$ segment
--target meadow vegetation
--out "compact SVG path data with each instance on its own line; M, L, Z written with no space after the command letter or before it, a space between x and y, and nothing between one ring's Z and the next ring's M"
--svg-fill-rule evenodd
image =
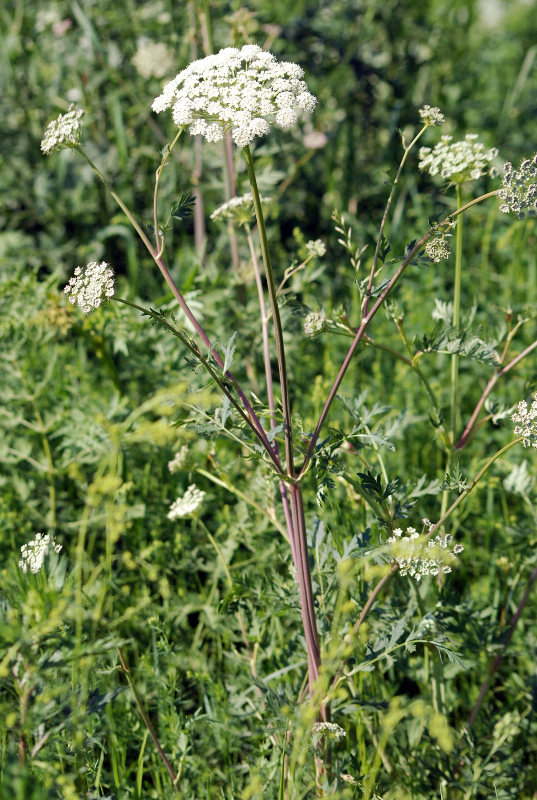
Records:
M0 538L0 799L294 800L327 797L343 800L531 800L537 785L537 514L535 508L537 425L536 59L537 23L531 3L448 0L353 0L133 2L17 0L0 9L3 165L0 171ZM196 61L173 87L165 84Z

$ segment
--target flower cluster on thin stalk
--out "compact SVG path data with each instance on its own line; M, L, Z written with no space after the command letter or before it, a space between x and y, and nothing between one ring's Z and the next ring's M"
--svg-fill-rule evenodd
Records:
M533 401L529 407L525 400L519 402L517 411L512 416L512 420L515 424L514 431L515 435L519 435L523 437L523 446L537 448L537 392L534 396Z
M85 269L77 266L72 277L64 289L71 304L77 303L84 313L88 313L98 308L105 299L110 299L114 294L114 274L108 263L103 261L100 265L96 262L90 262Z
M451 253L452 247L451 242L444 237L433 237L427 241L425 248L426 256L436 263L448 259Z
M418 582L427 575L435 576L441 573L448 574L452 569L451 564L464 549L461 544L456 544L451 548L452 539L451 535L438 535L433 538L425 539L414 527L410 526L406 530L404 537L402 528L393 529L393 535L387 539L387 543L395 551L394 559L399 568L399 573L403 576L407 575L415 578ZM429 529L433 527L427 520L425 524Z
M430 126L441 126L445 121L445 116L438 107L431 107L430 105L426 104L418 111L421 122Z
M320 239L315 240L309 240L305 246L307 250L309 255L314 256L323 257L326 252L326 244Z
M201 505L205 496L205 492L199 489L192 483L182 497L178 498L173 502L167 515L170 520L191 516Z
M34 574L38 573L42 569L46 557L52 552L58 553L62 550L62 545L56 543L52 535L48 534L37 533L34 539L21 547L21 558L17 564L25 574L29 571Z
M188 449L186 445L183 445L175 455L173 459L168 462L168 470L173 473L181 469L187 457Z
M210 216L212 220L221 220L230 221L237 226L247 225L253 222L255 218L255 211L253 195L250 192L238 197L232 198L215 209ZM272 202L271 198L265 197L261 197L261 203L266 206Z
M503 201L499 208L502 213L515 213L519 219L524 219L527 215L531 217L537 216L537 154L530 159L526 159L522 161L518 170L514 170L511 163L507 162L504 167L504 174L502 186L498 193L499 198Z
M328 325L328 321L324 310L316 311L309 312L305 318L303 325L303 328L305 336L312 339L316 339L321 333L327 329Z
M490 165L498 153L496 148L487 149L483 143L479 142L477 134L467 134L464 140L453 142L450 135L442 136L439 143L433 148L421 147L419 151L419 169L428 171L431 176L439 175L446 180L458 183L477 179L485 174L495 175L494 168Z
M158 113L171 108L174 121L179 127L187 126L190 134L203 136L207 141L219 141L229 129L236 146L244 147L250 144L254 138L268 134L272 122L283 128L295 127L300 112L312 113L317 102L303 80L303 70L299 65L288 62L278 62L275 56L257 45L246 45L240 49L227 48L214 55L193 62L164 87L161 95L154 100L151 108Z
M77 147L79 143L85 111L71 104L68 110L65 114L61 114L54 120L50 122L45 130L44 136L41 142L41 150L46 156L57 150L68 148L72 149Z

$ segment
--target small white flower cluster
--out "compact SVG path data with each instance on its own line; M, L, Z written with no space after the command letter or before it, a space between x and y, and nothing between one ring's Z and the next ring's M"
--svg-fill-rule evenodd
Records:
M312 728L312 732L313 736L319 739L325 736L332 739L338 740L346 737L347 733L343 728L335 723L329 722L315 722Z
M256 45L246 45L240 49L227 48L214 55L193 62L164 87L162 94L153 101L152 109L158 113L171 107L174 121L178 126L187 126L190 134L203 136L208 141L216 142L222 139L226 130L230 129L233 140L238 147L246 147L255 137L267 134L273 121L283 128L296 126L299 111L310 113L315 109L316 100L302 79L304 73L301 67L289 62L278 62L274 55Z
M320 333L326 330L327 324L326 314L323 309L322 311L308 313L304 321L303 328L305 336L315 339Z
M514 170L510 162L506 162L502 187L497 194L503 202L498 209L504 213L514 212L519 219L524 219L526 215L533 217L537 216L537 154L531 159L526 159L521 162L519 170Z
M529 408L526 401L520 401L518 405L518 410L512 416L512 420L515 424L514 431L515 435L519 435L523 436L523 446L537 448L537 392L534 396L532 404Z
M420 120L424 123L430 126L441 126L445 121L445 117L438 107L432 107L426 103L419 111Z
M237 225L245 225L251 222L255 215L255 210L253 196L250 192L238 197L234 197L217 208L210 215L211 219L215 220L219 219L232 221ZM272 202L270 197L260 197L262 204L266 205Z
M170 510L167 516L171 520L181 518L192 515L200 506L205 495L204 491L200 490L192 483L188 488L183 496L174 501L170 507Z
M452 536L448 534L444 536L439 535L424 542L420 535L414 527L409 526L405 531L409 535L404 536L401 528L394 529L393 535L387 539L387 544L395 545L398 553L395 557L401 575L408 575L415 578L419 582L421 578L430 575L435 576L441 572L446 574L452 571L449 563L464 550L463 545L457 544L451 549ZM427 520L426 524L428 528L433 527Z
M144 79L148 79L152 77L161 78L170 73L174 65L174 56L172 51L167 48L165 44L152 42L143 37L138 40L138 47L136 52L131 61L136 70Z
M448 135L442 136L439 143L432 149L428 147L421 147L419 151L419 169L428 171L431 176L438 175L447 180L460 183L470 180L477 179L488 172L492 177L495 173L489 166L498 153L496 147L486 150L484 145L478 141L477 134L467 134L464 140L452 142L452 137Z
M326 251L326 244L320 239L315 240L311 240L306 243L306 248L309 254L313 256L317 256L321 257L325 255Z
M26 575L29 569L31 573L35 574L40 571L48 554L53 551L58 553L62 550L62 545L55 542L53 536L49 534L37 533L35 539L21 547L21 558L18 563L18 565Z
M179 450L172 460L168 462L168 468L171 474L175 472L181 468L186 458L188 450L187 446L183 445Z
M61 114L54 120L49 123L45 131L44 136L41 142L41 149L44 154L48 155L56 150L67 148L75 148L78 146L82 127L82 122L85 115L85 111L71 104L68 110L65 114Z
M69 302L73 304L78 303L83 312L87 313L100 306L104 298L111 298L114 294L114 274L108 263L103 261L100 265L96 262L90 262L84 270L77 266L72 277L64 289L65 294L69 295Z
M426 254L432 261L437 263L448 258L451 252L452 247L450 242L444 238L435 237L428 240L425 246L425 250Z

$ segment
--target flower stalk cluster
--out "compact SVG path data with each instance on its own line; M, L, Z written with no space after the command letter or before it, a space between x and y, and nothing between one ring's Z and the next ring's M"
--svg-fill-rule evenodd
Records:
M59 553L62 548L62 544L57 544L51 534L47 534L37 533L34 539L21 547L21 558L17 564L25 574L29 571L34 574L38 573L43 567L46 556L52 552Z
M240 49L227 48L214 55L193 62L164 87L162 94L153 101L152 108L157 114L171 107L174 122L181 127L187 127L190 134L203 136L208 142L222 141L226 130L230 130L236 146L245 147L257 137L268 134L272 121L284 128L295 127L300 112L312 113L317 101L302 79L303 71L300 66L287 62L278 62L274 55L255 45L246 45Z
M502 188L498 191L498 197L503 201L498 210L504 213L515 213L519 219L524 219L527 215L531 217L537 216L537 154L531 158L522 161L518 170L514 170L510 162L505 163Z
M512 420L515 424L514 431L515 435L519 435L523 437L523 446L537 448L537 392L534 396L533 401L529 407L525 400L519 402L517 411L512 416Z
M432 149L428 147L421 147L419 151L419 169L428 171L431 176L439 175L444 179L457 183L462 183L469 180L474 180L488 173L493 176L495 171L489 166L498 153L497 148L486 149L484 144L479 142L477 134L467 134L464 140L453 142L451 135L443 135L437 145Z
M44 136L41 142L41 150L46 156L57 150L68 148L72 149L78 147L80 138L85 111L71 104L68 110L65 114L61 114L54 120L49 123L45 131Z
M96 262L90 262L85 269L77 266L72 277L64 289L64 293L68 295L69 302L73 304L77 303L84 313L88 313L100 306L104 299L110 299L114 294L114 274L108 263L103 261L100 265Z
M451 572L451 565L455 559L464 549L462 545L456 544L451 548L452 537L448 534L444 536L440 535L425 541L414 527L409 526L406 530L407 535L403 536L403 531L399 528L394 529L393 535L387 539L387 544L391 545L395 551L395 559L401 575L413 577L419 582L421 578L429 575L436 576L441 572L445 574ZM430 528L435 527L429 524Z

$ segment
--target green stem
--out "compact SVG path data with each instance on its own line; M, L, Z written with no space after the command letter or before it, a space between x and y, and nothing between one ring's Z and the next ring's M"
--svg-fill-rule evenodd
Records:
M283 332L277 299L277 293L272 266L263 212L250 148L246 145L243 149L253 196L263 260L265 267L269 298L274 324L281 393L282 408L284 420L284 433L286 464L287 473L289 477L293 478L295 474L293 458L292 435L291 416L287 374L283 336Z
M463 223L463 214L459 214L456 232L456 253L454 283L453 314L452 322L455 333L459 332L460 326L461 285L462 267ZM450 419L451 441L455 443L457 419L457 405L459 362L459 358L458 354L453 354L451 362L451 388ZM456 187L457 197L457 210L459 211L462 207L462 187L459 182Z

